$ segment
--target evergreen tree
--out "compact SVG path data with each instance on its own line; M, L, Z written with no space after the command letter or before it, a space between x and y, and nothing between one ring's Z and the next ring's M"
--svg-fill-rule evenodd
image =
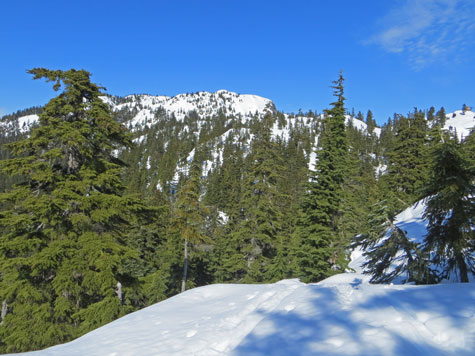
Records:
M146 207L134 199L122 195L124 187L120 179L122 164L115 156L115 151L132 145L124 127L113 120L108 105L101 100L101 88L90 82L90 73L83 70L53 71L41 68L36 68L29 71L37 79L44 78L55 83L53 88L58 91L63 85L64 91L46 105L39 119L39 126L32 130L29 137L8 145L14 157L1 162L2 173L23 176L23 181L11 190L0 195L0 200L7 208L0 214L0 299L8 305L7 312L0 327L0 352L14 352L40 348L68 340L114 319L133 309L136 302L130 297L137 286L137 278L126 268L130 260L137 257L135 251L127 246L127 229L135 224L137 216L150 213Z
M399 116L396 125L396 131L393 146L388 156L389 161L387 175L384 179L388 179L390 188L397 198L396 207L402 209L417 201L420 195L420 190L424 185L427 179L428 169L428 161L427 152L425 148L426 142L427 127L425 117L422 111L415 110L414 115L408 118Z
M277 188L283 172L283 161L276 144L271 139L271 130L273 123L273 116L269 112L256 127L256 136L252 143L251 151L248 157L248 168L243 178L242 197L240 204L242 214L235 231L231 235L232 240L230 244L236 251L229 258L235 260L234 270L238 269L245 273L240 276L244 282L261 282L281 276L269 276L270 266L279 249L284 247L282 234L283 224L282 202L286 200Z
M469 282L468 273L475 274L475 261L474 257L475 247L475 188L474 184L475 174L473 162L464 152L455 138L450 138L447 134L435 148L432 155L433 163L430 178L424 192L427 197L427 206L424 217L428 219L428 232L425 238L425 250L431 255L432 261L443 269L442 278L447 278L455 272L461 282Z
M340 205L344 182L347 175L348 152L345 128L345 115L343 91L343 76L341 72L338 80L334 82L334 94L338 100L332 103L332 109L326 111L322 124L322 130L318 141L316 171L312 173L307 192L303 199L302 207L296 232L296 237L300 245L297 254L303 281L318 281L328 276L332 269L337 268L336 262L339 258L342 246L337 246L338 234L337 222L340 214Z
M189 244L195 245L207 240L203 232L204 226L204 216L207 212L207 210L200 201L200 187L201 167L196 158L192 163L190 170L189 176L184 185L178 193L177 200L174 209L173 224L178 231L184 244L184 254L183 275L181 288L181 292L184 292L186 288L189 266Z
M373 114L371 110L368 110L366 118L367 129L369 134L372 134L374 131L375 126L376 128L376 123L373 117Z
M441 107L439 111L436 114L436 121L439 126L443 128L447 119L446 117L446 113L444 107Z
M413 282L419 284L427 284L436 282L436 277L433 272L429 269L427 255L421 249L418 243L410 240L402 229L394 224L394 216L387 201L381 200L373 206L367 221L367 233L355 236L353 247L360 246L367 261L363 265L365 274L371 274L371 283L389 283L393 281L398 277L402 283Z
M429 123L432 123L435 119L435 108L432 106L431 106L427 113L427 119Z

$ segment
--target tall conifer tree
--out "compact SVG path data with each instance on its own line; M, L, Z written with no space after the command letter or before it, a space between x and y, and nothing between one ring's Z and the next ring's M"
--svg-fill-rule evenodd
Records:
M427 137L427 125L423 111L415 110L414 114L407 118L400 116L396 124L396 131L393 146L388 154L389 160L387 176L385 177L389 182L389 186L396 198L397 208L403 209L415 202L420 196L420 190L427 181L428 169L428 160L426 147Z
M340 246L336 246L338 230L337 223L340 212L340 205L343 189L343 184L347 175L348 149L345 127L344 89L343 85L344 79L341 72L338 79L334 84L334 96L338 99L332 104L332 109L326 111L322 124L322 128L318 144L316 170L311 175L307 193L303 199L301 216L299 218L296 236L300 242L299 252L297 253L302 277L307 281L318 281L331 274L331 269L336 267L336 261L338 257L338 251Z
M457 140L446 135L442 141L435 148L433 152L433 162L430 178L424 192L427 197L427 206L424 217L428 219L428 232L424 242L425 249L431 256L434 263L442 267L444 274L440 277L447 278L454 273L461 282L469 282L468 275L471 273L475 275L475 261L474 257L475 247L475 225L474 221L475 213L475 188L474 184L475 176L473 161L465 154Z
M40 68L28 71L36 78L54 82L54 90L65 88L63 92L47 104L39 120L39 126L32 130L29 137L8 145L14 157L1 162L3 173L22 176L24 181L0 196L0 201L9 207L0 214L0 297L8 306L6 315L0 328L0 352L12 352L40 348L64 341L109 322L133 308L134 301L129 299L128 288L136 286L137 279L124 267L135 254L126 244L126 232L139 214L148 211L140 202L122 195L124 187L120 179L122 163L115 156L115 151L132 145L125 128L113 120L109 107L101 99L101 88L90 82L90 73L83 70L54 71Z
M256 133L249 156L248 169L243 178L242 197L241 202L242 214L241 221L237 224L236 229L232 234L232 243L241 256L233 254L231 258L241 260L234 267L240 266L240 270L245 273L243 281L250 282L261 282L269 279L277 279L284 276L279 275L282 266L270 268L272 262L278 263L281 259L273 260L279 250L284 248L285 240L281 236L283 228L283 214L281 209L284 198L277 188L283 172L283 161L277 146L271 139L271 131L273 124L272 114L267 113L263 119L257 124Z
M186 288L189 265L189 252L190 244L195 245L208 239L203 232L204 228L204 216L208 212L200 200L200 189L201 167L196 158L192 163L189 175L184 185L178 193L177 200L174 209L173 223L184 243L184 251L183 280L182 278L181 292L184 292Z

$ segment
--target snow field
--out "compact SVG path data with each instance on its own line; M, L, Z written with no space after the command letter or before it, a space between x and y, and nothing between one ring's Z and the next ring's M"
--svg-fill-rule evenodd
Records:
M258 285L213 285L194 289L124 317L92 332L70 343L27 354L32 356L89 355L127 356L131 355L154 356L165 356L192 355L196 356L311 355L379 355L416 355L447 356L451 355L472 356L475 350L475 284L452 284L425 286L391 285L370 285L367 277L356 273L345 273L334 276L316 284L305 284L295 280L286 280L274 284Z

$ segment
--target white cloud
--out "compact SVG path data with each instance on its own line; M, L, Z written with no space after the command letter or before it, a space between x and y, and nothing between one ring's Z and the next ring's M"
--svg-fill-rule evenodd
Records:
M0 118L4 116L7 112L5 108L0 107Z
M461 52L466 44L470 42L475 31L475 5L472 0L404 0L398 7L394 8L386 15L378 21L379 31L364 43L369 44L376 44L382 47L387 52L406 55L413 69L420 69L431 63L441 61L455 63L462 59Z

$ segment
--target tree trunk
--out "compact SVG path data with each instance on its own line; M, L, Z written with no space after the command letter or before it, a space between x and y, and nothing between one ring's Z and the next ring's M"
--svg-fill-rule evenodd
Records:
M116 293L120 302L120 304L123 304L122 291L122 284L118 281L116 286L117 290L116 288Z
M467 267L463 254L460 253L456 255L456 263L457 263L460 275L460 281L463 283L467 283L469 282L468 275L468 271Z
M6 317L8 306L6 300L3 300L2 305L0 316L0 325L3 324L4 318Z
M187 275L188 265L188 241L185 237L184 250L184 264L183 277L181 289L181 292L184 292L186 288Z

